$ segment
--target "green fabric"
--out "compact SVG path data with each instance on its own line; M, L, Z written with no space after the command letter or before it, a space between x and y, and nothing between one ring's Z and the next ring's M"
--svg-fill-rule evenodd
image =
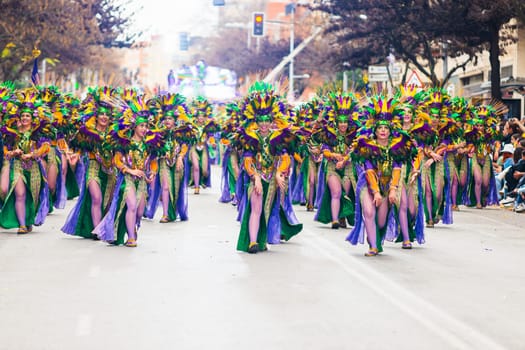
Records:
M302 231L303 225L301 224L297 224L293 225L289 223L286 217L284 210L280 206L279 214L281 225L281 235L284 240L287 241L297 234Z
M177 178L177 174L183 172L177 172L175 166L170 167L169 168L165 162L161 163L161 168L159 174L161 177L161 186L164 177L168 177L167 182L168 180L169 195L170 199L168 205L168 211L167 215L169 221L175 221L177 217L176 209L176 205L178 193L180 185L180 179Z
M228 162L227 165L228 175L227 173L228 178L229 188L229 193L233 195L236 191L236 181L237 181L234 175L234 171L231 158L232 158L231 154L227 161Z
M251 208L250 195L253 190L253 186L251 183L248 190L248 198L245 209L241 224L241 227L238 239L237 246L237 250L247 252L249 247L250 242L249 229L249 220L251 212ZM264 250L266 248L267 238L267 228L265 214L264 216L264 209L260 217L259 228L257 236L257 242L260 250ZM262 203L265 203L268 192L269 185L266 181L262 181L263 190L263 194Z
M429 172L430 182L432 193L432 215L431 217L427 204L425 197L423 200L424 204L425 218L427 222L432 219L435 223L437 221L437 217L443 215L444 207L444 192L440 203L438 200L436 190L436 178L444 178L444 163L440 162L436 163L434 161L428 170ZM426 198L427 194L425 188L425 184L423 188ZM444 191L444 180L443 185L442 191Z
M349 224L353 226L355 223L355 203L349 198L355 198L353 187L351 187L349 195L342 195L340 199L340 208L339 212L338 219L346 218ZM331 193L327 183L328 179L328 175L326 174L324 179L325 183L325 189L321 203L320 208L318 208L317 222L318 221L322 223L327 224L332 222L331 203ZM338 170L341 180L343 177L340 170ZM341 192L344 193L344 190L341 185Z
M75 228L75 235L80 236L86 238L91 238L94 227L91 214L91 207L92 203L91 198L88 187L90 179L88 177L88 172L86 172L86 187L84 195L82 199L81 207L77 224ZM110 193L108 193L107 184L108 186L108 175L102 171L98 171L98 179L91 179L91 181L96 181L99 185L103 196L113 195ZM102 208L102 217L105 213L105 208Z
M6 229L18 228L20 226L15 209L15 195L14 190L17 179L14 179L14 175L11 168L10 179L11 187L6 197L1 211L0 212L0 226ZM31 175L29 171L23 169L22 174L22 179L26 185L26 214L25 216L26 226L33 225L36 217L37 210L30 190L28 189L27 184L31 182Z
M70 200L79 196L79 187L76 179L75 174L71 167L68 164L68 169L66 175L66 187L67 199Z

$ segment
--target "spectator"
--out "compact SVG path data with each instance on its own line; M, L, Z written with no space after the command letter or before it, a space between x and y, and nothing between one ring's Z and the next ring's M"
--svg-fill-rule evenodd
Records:
M510 144L506 144L501 152L501 157L499 158L494 166L495 177L496 179L496 184L498 192L498 196L501 201L501 197L504 193L503 189L505 176L506 173L515 162L513 158L515 152L514 145ZM519 156L521 157L521 151Z
M522 138L520 133L515 133L511 135L510 143L515 147L513 148L517 147L520 140Z
M522 148L517 148L515 154L516 156L519 151L522 158L518 162L511 166L505 175L505 182L507 197L503 199L500 203L504 205L514 202L518 194L518 189L522 189L522 186L525 186L525 153Z
M524 122L517 119L516 117L509 119L509 127L511 131L511 135L512 134L518 133L522 135L522 137L525 137L525 129Z

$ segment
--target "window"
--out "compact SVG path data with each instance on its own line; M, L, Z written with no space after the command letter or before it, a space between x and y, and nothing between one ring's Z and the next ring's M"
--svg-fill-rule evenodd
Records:
M466 77L461 78L461 82L463 86L467 86L475 84L478 84L483 82L483 73L480 73L478 74Z

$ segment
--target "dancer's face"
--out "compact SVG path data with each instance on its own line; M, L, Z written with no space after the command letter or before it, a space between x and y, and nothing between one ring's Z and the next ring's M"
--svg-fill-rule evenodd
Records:
M377 128L375 133L378 140L388 140L388 139L390 135L390 130L388 126L386 125L379 125Z
M404 110L403 121L406 125L407 124L412 122L413 113L411 109L407 108Z
M147 131L147 123L141 123L135 127L135 134L138 138L143 139Z
M263 134L265 134L269 132L271 125L271 123L272 122L264 120L266 121L259 121L258 123L259 131Z
M175 123L175 121L173 117L165 117L164 120L164 126L168 129L172 129L174 127Z
M109 114L108 116L107 112L99 112L99 113L97 116L97 123L99 127L107 127L109 123Z
M32 118L30 113L25 112L21 114L20 118L20 122L21 126L22 126L26 127L31 125Z
M341 133L345 133L348 129L348 122L344 121L345 122L341 121L338 124L338 129Z

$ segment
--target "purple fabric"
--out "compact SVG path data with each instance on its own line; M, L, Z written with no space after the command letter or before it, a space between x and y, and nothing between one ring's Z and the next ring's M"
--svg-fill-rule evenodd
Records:
M43 224L46 218L49 213L49 188L47 182L44 182L44 184L40 190L39 197L39 206L38 210L36 214L35 222L35 226L39 226ZM42 178L46 178L47 175L44 167L43 166L41 161L38 162Z
M451 191L451 181L449 163L446 161L444 161L444 167L445 171L444 178L445 176L444 195L444 209L442 219L443 224L452 224L453 222L452 200ZM446 159L446 152L443 158Z
M325 189L327 185L326 180L326 174L325 170L326 162L325 160L322 160L318 168L318 172L317 177L318 181L316 191L316 197L314 202L315 202L314 206L319 209L321 206L322 201Z
M153 219L157 210L159 204L159 200L161 192L160 176L158 173L155 179L154 187L150 183L148 186L148 199L144 213L144 217L149 219Z
M396 211L393 206L392 208L391 206L387 215L388 219L386 224L387 226L385 237L386 241L394 241L398 236L400 232L398 222L396 215ZM384 199L387 200L389 199Z
M119 204L120 188L124 180L124 176L119 172L115 189L109 210L103 218L101 222L94 228L93 233L97 235L99 239L104 241L111 242L116 239L115 234L115 222L117 211Z
M222 193L221 191L221 196L218 200L223 203L227 203L231 201L232 200L229 188L230 187L229 180L229 172L228 170L229 158L231 154L231 151L230 147L227 147L222 160L222 168L221 185Z
M422 180L420 176L417 178L418 184L418 198L419 204L418 204L416 220L415 227L416 239L419 244L425 243L424 230L425 223L424 216L423 192L422 184Z
M267 240L269 244L279 244L280 242L281 227L281 223L279 215L280 204L281 194L278 190L277 193L273 201L272 205L272 209L270 213L270 217L268 218L267 231Z
M249 178L243 168L241 170L236 186L236 197L239 201L237 208L238 214L236 220L241 223L247 200L246 198L246 194L249 184Z
M188 185L190 173L190 169L189 164L188 157L185 157L184 163L184 175L181 182L179 189L178 197L177 201L176 206L177 213L181 221L188 221Z
M285 216L287 220L291 225L295 225L300 224L300 223L295 214L292 203L291 196L287 195L286 194L284 202L282 206Z
M463 190L462 203L464 205L469 206L471 205L469 195L469 191L470 183L472 176L472 158L468 158L467 161L467 177L464 192Z
M209 148L207 147L205 147L203 151L206 152L208 160L207 169L208 176L204 184L208 187L211 187L211 164L212 162L210 160ZM202 174L201 172L201 176L202 178Z
M86 157L81 157L77 163L75 170L75 175L77 183L80 189L84 184L85 180L86 170L88 166L89 159Z
M240 182L244 188L241 191L240 189L241 197L236 197L241 199L238 204L237 207L237 221L242 223L242 219L244 215L244 211L246 210L246 206L248 205L248 190L249 182L247 182L245 186L243 181L236 181L238 186ZM244 175L240 177L240 179L246 177L244 176L248 176L245 173Z
M498 191L497 189L495 176L492 165L491 163L490 172L491 170L491 175L487 197L486 205L494 205L499 204L498 195ZM486 160L487 161L491 162L490 158L488 156Z
M364 176L364 172L361 172L358 177L356 193L355 208L355 224L353 228L347 237L346 240L355 245L358 243L364 244L364 224L362 214L361 204L360 199L360 194L364 187L366 190L366 177Z
M80 211L85 197L86 187L86 183L84 180L81 186L78 199L75 205L70 212L61 230L63 232L70 235L75 235L75 229L77 225L80 214Z
M57 167L58 171L56 187L56 200L53 206L58 209L64 209L67 201L67 193L66 184L62 177L63 173L62 168L62 153L57 147L55 150L57 158L59 159Z
M291 200L295 203L306 203L306 199L304 185L304 174L300 169L298 173L295 177L295 183L291 192Z

